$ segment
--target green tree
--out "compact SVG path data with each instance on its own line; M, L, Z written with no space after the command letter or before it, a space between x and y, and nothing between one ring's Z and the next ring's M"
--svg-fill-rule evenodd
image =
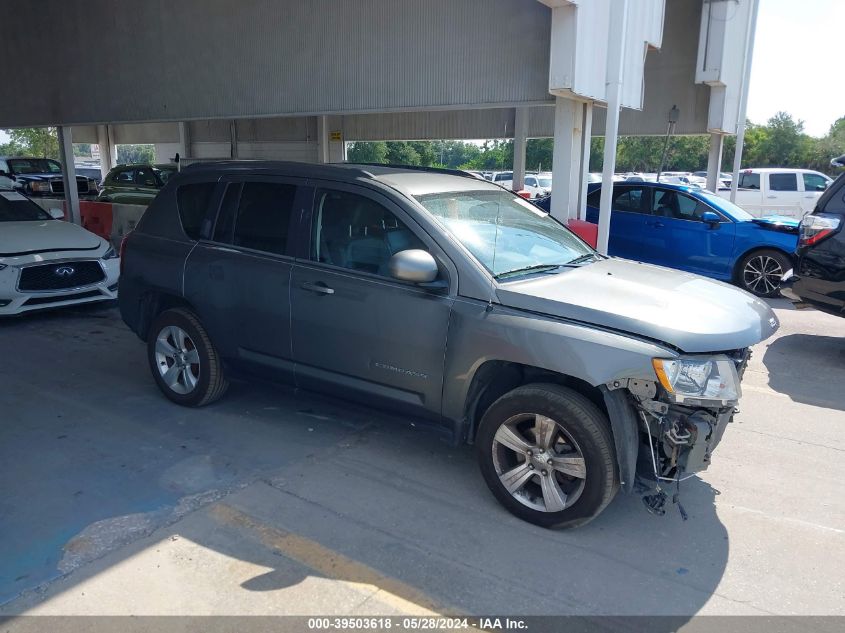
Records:
M155 162L155 150L154 145L148 144L128 144L124 145L117 145L117 164L147 164Z
M352 142L347 148L347 161L357 163L386 163L388 151L386 142Z
M18 128L5 130L10 138L10 142L6 144L9 154L14 154L57 159L59 154L57 131L55 127L48 127L44 128Z
M75 157L91 158L91 144L83 143L78 144L73 144L73 153Z

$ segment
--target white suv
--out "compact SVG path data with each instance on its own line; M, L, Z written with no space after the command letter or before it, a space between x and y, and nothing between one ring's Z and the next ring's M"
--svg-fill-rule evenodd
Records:
M757 217L769 215L781 215L799 218L812 211L818 199L833 180L821 172L804 169L778 168L756 168L740 171L739 176L737 196L735 202L746 211ZM730 189L720 188L717 194L725 198L730 198Z

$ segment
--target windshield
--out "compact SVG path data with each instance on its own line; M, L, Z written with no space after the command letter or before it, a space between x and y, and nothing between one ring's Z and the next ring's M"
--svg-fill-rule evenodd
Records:
M539 186L545 188L551 188L552 186L552 179L550 178L540 177L542 178L538 178Z
M0 222L37 221L52 220L53 218L49 214L27 198L19 193L6 191L0 191Z
M159 178L163 184L166 184L169 179L172 175L176 173L176 168L154 168L154 172Z
M505 191L469 191L467 192L441 193L418 196L417 200L493 275L500 276L524 270L566 265L594 254L592 250L555 219L517 196Z
M58 162L46 159L29 158L25 159L11 159L7 161L13 174L18 174L54 173L61 174L61 166Z
M703 190L696 193L703 198L713 206L727 213L735 219L741 221L746 221L751 220L755 217L729 200Z

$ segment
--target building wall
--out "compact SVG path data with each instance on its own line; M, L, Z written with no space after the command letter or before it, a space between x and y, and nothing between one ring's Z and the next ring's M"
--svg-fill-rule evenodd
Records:
M0 127L253 117L272 115L382 111L541 102L548 101L549 8L534 0L291 0L149 0L131 3L109 0L19 2L0 22L0 56L7 68L15 68L15 99L0 99Z

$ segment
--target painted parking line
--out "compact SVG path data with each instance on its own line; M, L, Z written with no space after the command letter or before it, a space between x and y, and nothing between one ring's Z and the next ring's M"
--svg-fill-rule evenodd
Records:
M424 616L447 615L460 615L452 609L445 609L424 592L395 578L383 575L371 567L341 554L303 536L279 529L226 504L215 504L209 510L210 515L221 524L253 532L263 545L276 551L291 559L312 569L323 576L372 593L370 600L380 601L405 614Z

